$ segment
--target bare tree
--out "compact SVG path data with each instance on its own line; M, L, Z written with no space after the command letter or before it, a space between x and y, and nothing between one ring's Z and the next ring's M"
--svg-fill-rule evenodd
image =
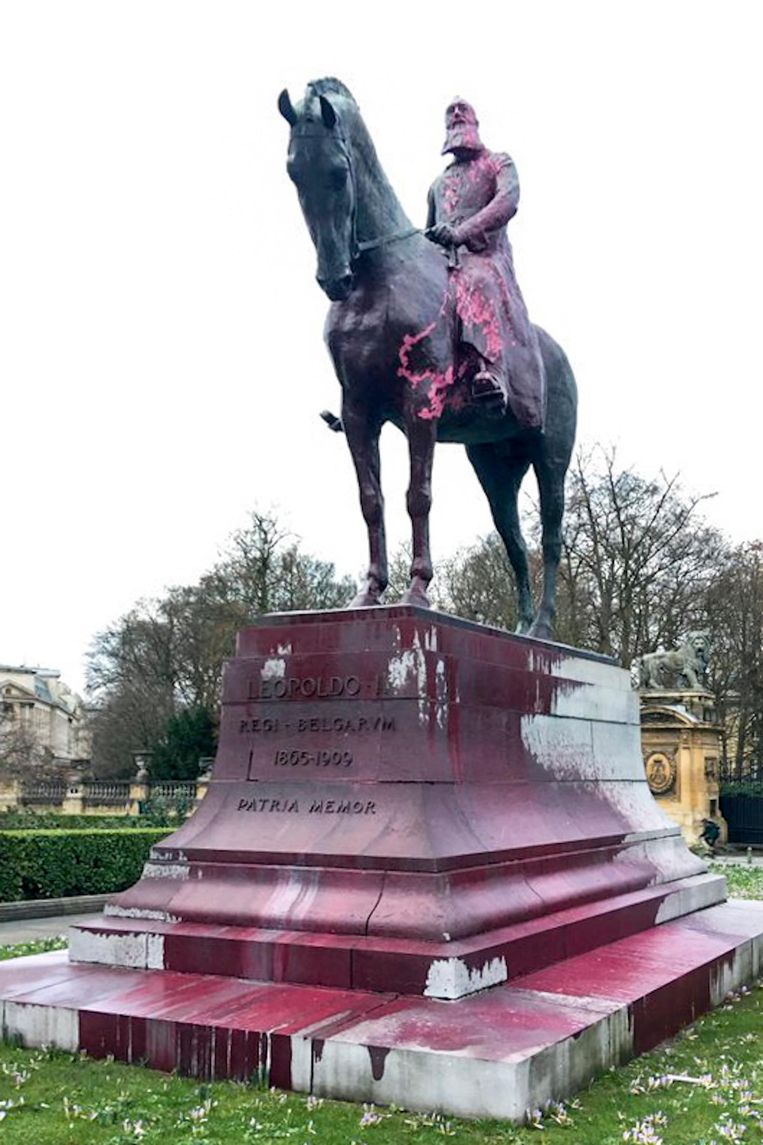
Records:
M725 730L723 772L726 779L740 781L750 777L763 781L763 542L758 541L740 546L728 553L722 569L707 595L707 625L711 634L710 684L715 694L719 718Z
M233 533L218 563L201 582L200 587L211 599L235 604L240 616L253 617L267 612L343 607L354 594L354 583L347 577L337 579L334 565L303 552L299 547L298 540L282 528L274 515L251 512L249 526Z
M560 573L557 634L561 640L612 655L626 666L641 653L662 646L672 646L688 628L697 627L705 617L705 593L716 576L726 545L722 533L703 522L700 508L710 495L690 495L683 490L677 476L646 478L630 468L619 468L614 450L579 455L570 471Z
M170 588L160 599L139 601L133 609L108 629L96 635L89 654L88 687L97 705L93 718L93 762L98 774L129 774L133 752L163 742L168 723L183 712L207 711L213 718L219 704L223 660L233 652L236 631L261 612L339 607L346 603L355 589L349 578L336 578L334 566L301 551L296 540L283 530L274 516L253 512L248 527L234 533L216 565L196 585Z
M687 629L700 626L706 617L705 596L718 571L727 547L722 535L703 521L700 510L708 495L688 495L675 477L646 478L633 470L619 467L614 450L580 453L569 473L557 602L556 637L561 642L606 653L626 665L647 650L675 644ZM517 619L514 580L502 544L494 533L456 555L442 570L442 593L447 609L465 617L513 630ZM541 562L537 528L528 530L530 571L537 591Z
M476 544L461 550L445 563L440 574L441 594L446 610L468 619L513 631L517 625L518 615L515 581L503 543L497 533L491 533Z

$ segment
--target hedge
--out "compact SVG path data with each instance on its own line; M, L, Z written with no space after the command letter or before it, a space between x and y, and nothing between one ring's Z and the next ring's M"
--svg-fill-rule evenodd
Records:
M126 888L138 880L151 847L169 834L166 827L110 830L90 829L30 830L0 831L0 901L13 901L115 892Z
M55 829L120 830L147 827L155 828L164 827L168 832L179 824L183 820L133 815L118 816L114 815L83 815L42 812L25 809L17 810L0 811L0 834L9 831L35 831Z
M0 811L0 833L11 831L69 830L76 829L96 830L112 829L125 829L148 826L157 827L163 824L142 821L138 816L65 815L61 813L41 812L23 809Z

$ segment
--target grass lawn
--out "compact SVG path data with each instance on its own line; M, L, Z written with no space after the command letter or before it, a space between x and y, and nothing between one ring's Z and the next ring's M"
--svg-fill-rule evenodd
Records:
M500 1122L468 1122L436 1116L350 1105L232 1083L204 1084L152 1071L55 1051L25 1050L8 1044L0 1045L0 1145L126 1145L140 1140L149 1145L230 1145L292 1141L297 1145L411 1145L448 1139L469 1145L544 1142L572 1145L613 1145L630 1142L646 1145L726 1145L728 1141L763 1142L763 983L737 996L663 1047L601 1077L573 1100L537 1116L533 1124L519 1129ZM723 868L734 896L763 898L763 868ZM61 939L0 950L0 959L50 948Z
M68 944L65 936L61 936L40 939L8 946L0 946L0 961L7 960L13 958L42 953L66 948Z
M741 859L739 863L729 864L714 864L712 868L714 872L726 875L729 896L736 898L759 899L763 900L763 867L748 865Z

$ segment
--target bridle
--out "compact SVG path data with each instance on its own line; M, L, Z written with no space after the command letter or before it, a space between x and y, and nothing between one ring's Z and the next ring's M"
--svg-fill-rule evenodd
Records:
M402 241L415 235L422 233L421 228L411 227L367 240L359 240L357 236L357 183L349 146L342 132L336 132L335 137L338 142L340 151L346 160L352 192L350 250L349 263L353 267L364 254L398 241ZM295 138L327 138L323 132L300 131L291 133Z

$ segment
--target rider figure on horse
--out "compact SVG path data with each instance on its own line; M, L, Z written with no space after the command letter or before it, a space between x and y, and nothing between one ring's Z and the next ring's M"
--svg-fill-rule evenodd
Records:
M514 274L512 251L505 226L517 211L519 188L515 166L508 154L488 151L480 140L475 110L465 101L457 97L446 110L446 140L441 154L452 154L454 160L430 187L428 202L427 237L451 251L450 274L454 285L461 351L472 358L472 396L503 413L507 405L520 424L528 428L543 429L546 381L537 338Z

